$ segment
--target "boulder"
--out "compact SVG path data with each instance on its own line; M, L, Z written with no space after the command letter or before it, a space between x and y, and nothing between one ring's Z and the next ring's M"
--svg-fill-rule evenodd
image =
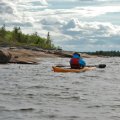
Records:
M15 56L14 58L12 57L9 62L10 63L23 64L39 64L36 62L38 61L33 58L27 57L21 57Z
M0 63L4 64L9 62L11 58L11 54L6 50L0 50Z

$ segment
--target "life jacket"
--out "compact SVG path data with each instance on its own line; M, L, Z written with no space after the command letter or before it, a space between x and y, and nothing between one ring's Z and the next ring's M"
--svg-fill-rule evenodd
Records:
M72 58L70 62L71 68L76 69L80 69L79 58Z

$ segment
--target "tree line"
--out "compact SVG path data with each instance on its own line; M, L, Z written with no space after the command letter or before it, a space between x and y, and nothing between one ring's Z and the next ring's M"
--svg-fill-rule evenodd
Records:
M98 51L94 52L87 52L87 54L93 55L104 56L117 57L118 56L119 58L120 54L120 51Z
M48 33L46 38L40 37L37 32L34 33L30 35L31 34L26 34L22 33L21 28L19 27L14 27L12 31L6 30L6 28L4 24L0 29L0 45L7 46L34 46L39 47L45 49L55 49L57 48L53 45L55 44L52 44L52 41L50 37L49 32Z

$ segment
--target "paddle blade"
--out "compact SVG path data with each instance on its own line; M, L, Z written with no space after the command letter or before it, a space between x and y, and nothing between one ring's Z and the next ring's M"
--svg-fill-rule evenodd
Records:
M105 68L106 66L106 64L100 64L96 67L101 68Z

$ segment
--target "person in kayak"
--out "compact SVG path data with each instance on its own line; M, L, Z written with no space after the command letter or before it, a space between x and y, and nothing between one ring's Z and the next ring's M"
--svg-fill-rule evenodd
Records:
M78 69L82 68L86 66L86 63L80 55L79 53L75 52L70 60L70 65L72 69Z

